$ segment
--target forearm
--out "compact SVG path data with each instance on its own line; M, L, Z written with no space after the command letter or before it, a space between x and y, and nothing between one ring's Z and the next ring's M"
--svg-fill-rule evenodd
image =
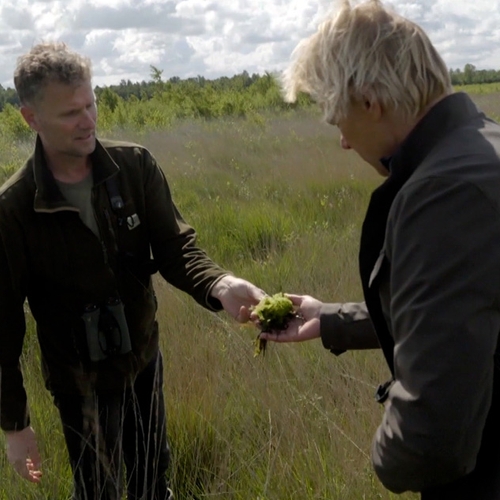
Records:
M0 323L2 330L0 337L0 427L4 430L20 430L29 425L29 418L26 394L23 383L23 377L19 360L21 356L26 329L23 305L24 301L23 296L15 293L15 289L9 287L5 272L1 273L2 268L0 265Z
M185 221L173 201L168 183L163 173L149 153L144 150L144 195L146 202L146 224L149 229L150 244L155 262L162 277L172 285L189 294L201 305L209 309L216 310L220 309L218 301L211 297L210 291L215 281L228 272L219 266L208 256L204 250L197 246L197 234L193 227Z
M227 276L232 276L232 274L228 272L224 272L218 277L214 279L207 291L206 303L210 305L213 310L218 311L222 310L222 305L220 300L224 292L228 285L226 283L224 279Z
M166 242L161 247L168 249L168 254L162 249L155 251L155 260L158 259L159 271L164 279L177 288L189 294L201 305L212 310L221 310L220 304L212 292L214 284L229 273L212 261L204 251L196 246L196 239L188 237L184 245L182 240Z
M323 346L335 354L339 354L348 350L369 349L380 348L378 340L366 307L365 302L359 303L339 303L323 304L320 315L320 332Z

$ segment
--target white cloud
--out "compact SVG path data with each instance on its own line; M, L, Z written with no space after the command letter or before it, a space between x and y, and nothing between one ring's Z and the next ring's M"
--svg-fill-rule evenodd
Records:
M279 70L285 66L293 49L300 39L310 34L331 4L331 0L44 0L0 0L0 52L3 64L0 68L0 84L12 87L12 75L17 57L43 39L63 40L76 50L88 55L93 60L95 84L117 84L121 79L144 80L150 78L150 64L162 69L164 78L202 75L211 78L223 75L229 76L247 69L249 73ZM449 66L461 68L469 62L479 67L500 69L500 0L389 0L395 9L423 26Z

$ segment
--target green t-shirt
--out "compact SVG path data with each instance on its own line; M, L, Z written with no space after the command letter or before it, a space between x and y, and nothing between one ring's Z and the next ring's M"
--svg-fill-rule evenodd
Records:
M71 205L79 209L79 214L81 219L94 233L99 238L99 231L92 205L92 198L93 176L91 171L87 177L78 183L67 183L56 180L56 182L63 195Z

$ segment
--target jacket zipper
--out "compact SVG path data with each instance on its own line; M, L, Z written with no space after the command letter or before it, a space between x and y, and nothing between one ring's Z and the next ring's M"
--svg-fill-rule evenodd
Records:
M93 212L99 231L99 239L101 247L103 254L104 262L107 266L109 264L108 251L104 241L104 234L103 229L101 225L101 222L96 211L95 206L96 206L95 201L96 196L94 187L92 187L92 208Z

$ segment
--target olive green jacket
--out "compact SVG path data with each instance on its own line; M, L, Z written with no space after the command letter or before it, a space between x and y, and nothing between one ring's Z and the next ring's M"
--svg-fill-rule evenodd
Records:
M54 392L86 394L92 391L120 390L154 357L158 349L158 328L155 316L157 304L150 274L157 269L169 283L191 295L199 304L214 311L221 309L221 303L209 296L211 287L226 272L214 263L196 244L196 233L183 219L174 205L165 176L150 153L145 148L133 144L103 141L97 143L92 159L94 183L92 201L101 238L97 237L81 220L77 209L69 205L60 192L45 161L41 142L38 138L33 156L0 190L0 384L1 426L4 430L23 429L29 421L26 397L19 362L26 330L24 305L26 297L34 319L42 356L42 366L47 388ZM88 305L100 305L116 295L122 300L130 333L132 349L130 353L96 362L90 361L82 315ZM106 181L113 178L124 203L123 209L113 209Z

